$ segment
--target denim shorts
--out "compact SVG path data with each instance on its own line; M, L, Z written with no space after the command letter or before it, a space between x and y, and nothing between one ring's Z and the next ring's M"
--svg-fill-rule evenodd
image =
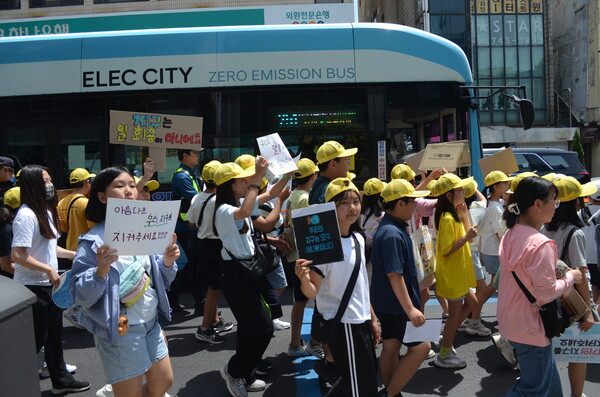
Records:
M481 253L480 252L481 257L481 261L483 264L486 270L489 274L497 274L499 270L500 263L499 258L499 256L495 255L489 255Z
M485 279L485 275L483 269L480 258L480 253L477 251L471 251L472 257L473 267L474 265L475 279L478 280L483 280Z
M168 355L168 349L159 324L156 317L153 321L143 324L130 325L126 334L119 337L119 341L117 345L112 345L106 340L95 336L95 342L107 379L107 383L113 384L142 375L150 368L153 362L159 361Z
M276 290L287 287L287 281L284 269L280 259L278 266L272 271L266 275L266 277L274 291Z

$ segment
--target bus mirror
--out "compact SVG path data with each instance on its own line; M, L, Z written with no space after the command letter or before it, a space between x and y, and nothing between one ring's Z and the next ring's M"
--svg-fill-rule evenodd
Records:
M533 103L529 100L520 98L515 95L510 95L515 102L519 108L520 116L524 131L530 129L534 121L534 107Z

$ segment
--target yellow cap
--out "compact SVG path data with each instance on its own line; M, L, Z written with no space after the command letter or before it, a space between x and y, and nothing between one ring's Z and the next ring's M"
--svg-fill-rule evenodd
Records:
M317 163L321 164L334 159L337 158L349 157L357 153L358 149L356 148L345 149L341 144L335 141L327 141L320 146L317 152Z
M497 170L496 171L492 171L485 177L484 182L484 186L488 187L500 182L511 182L514 178L515 177L510 177L505 174L504 172Z
M96 176L95 174L91 174L86 170L82 168L75 168L71 173L69 178L70 184L75 184L79 183Z
M263 177L261 181L260 188L260 190L264 189L268 184L268 180L267 179Z
M208 183L214 183L214 176L216 171L221 164L222 163L216 160L213 160L204 165L201 175L203 180Z
M360 194L357 188L350 179L346 178L337 178L330 182L326 190L325 195L325 202L329 202L333 198L339 194L346 191L351 190L356 192Z
M304 178L312 175L319 170L313 161L307 158L301 158L297 164L298 170L294 171L293 176L296 178Z
M149 192L151 192L159 188L160 185L158 181L154 180L151 180L146 183L145 183L144 187L146 187ZM134 176L134 178L136 185L140 180L140 178L136 176Z
M387 183L380 195L386 203L405 197L409 197L413 198L424 197L430 195L430 190L422 190L416 191L413 185L408 181L404 179L393 179L391 182Z
M6 191L3 198L4 202L5 205L13 209L17 209L19 208L21 204L20 195L20 187L17 186L10 189Z
M253 156L249 154L243 154L238 157L234 162L238 165L243 169L245 170L251 167L255 167L256 158Z
M435 195L439 196L448 192L453 189L462 188L469 184L473 181L473 177L462 179L456 175L451 173L447 173L439 177L434 187Z
M392 168L391 175L391 179L403 179L409 181L410 181L415 178L415 173L410 166L409 166L405 164L397 164Z
M558 176L565 176L565 175L553 173L549 173L542 176L541 176L542 178L547 180L551 182Z
M574 177L568 176L560 177L553 180L553 184L557 187L558 193L557 198L562 202L566 202L574 200L580 197L586 197L592 195L598 191L598 186L591 182L581 185Z
M355 179L356 178L356 174L351 172L347 172L347 176L346 177L351 180Z
M217 169L214 175L214 180L216 185L218 186L232 179L244 178L255 174L255 168L253 167L249 168L245 170L237 164L229 162L230 163L222 163Z
M469 198L475 194L477 190L478 186L477 182L473 179L471 182L463 187L465 195L465 198Z
M363 186L363 190L365 195L368 196L376 195L380 194L386 185L386 183L382 181L377 178L371 178L366 181Z
M511 182L510 191L509 189L508 193L514 193L520 181L524 179L525 178L533 176L538 177L540 177L538 175L532 172L525 172L518 174Z

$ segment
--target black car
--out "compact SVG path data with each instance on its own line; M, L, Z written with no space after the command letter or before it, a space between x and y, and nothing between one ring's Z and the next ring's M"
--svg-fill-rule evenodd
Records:
M549 173L558 173L574 177L581 183L586 183L590 181L590 174L583 166L579 160L576 152L552 148L513 148L513 152L520 170L512 175L528 171L530 171L542 176ZM493 149L483 149L483 157L488 156L504 149L502 148L497 148Z

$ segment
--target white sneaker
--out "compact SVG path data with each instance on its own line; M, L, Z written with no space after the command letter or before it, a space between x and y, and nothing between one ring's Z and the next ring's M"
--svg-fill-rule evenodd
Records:
M492 340L494 344L499 351L501 355L506 361L509 365L513 367L513 368L517 366L518 362L515 356L513 347L508 340L499 334L492 335Z
M309 342L305 347L306 352L311 355L320 359L324 359L324 352L321 344L319 342L315 345L314 345Z
M434 361L434 365L441 368L456 369L460 369L464 368L468 365L465 359L459 358L456 354L452 352L447 356L442 358L438 353L437 359Z
M113 397L114 395L111 384L105 384L103 387L96 392L96 396L99 397Z
M296 347L291 346L293 345L288 345L288 349L287 354L290 357L303 357L308 355L307 350L306 352L306 347L303 341L301 341L301 344Z
M234 378L228 373L227 364L225 364L220 370L221 377L225 380L228 390L232 396L237 397L247 397L248 395L246 388L246 381L242 378Z
M266 386L266 384L263 380L257 379L256 379L252 384L246 385L246 390L250 392L259 392L265 390Z
M436 354L434 350L430 349L430 350L426 358L429 359L433 358L435 355Z
M282 330L289 329L291 326L292 325L288 322L283 321L279 319L273 319L273 326L275 330Z

